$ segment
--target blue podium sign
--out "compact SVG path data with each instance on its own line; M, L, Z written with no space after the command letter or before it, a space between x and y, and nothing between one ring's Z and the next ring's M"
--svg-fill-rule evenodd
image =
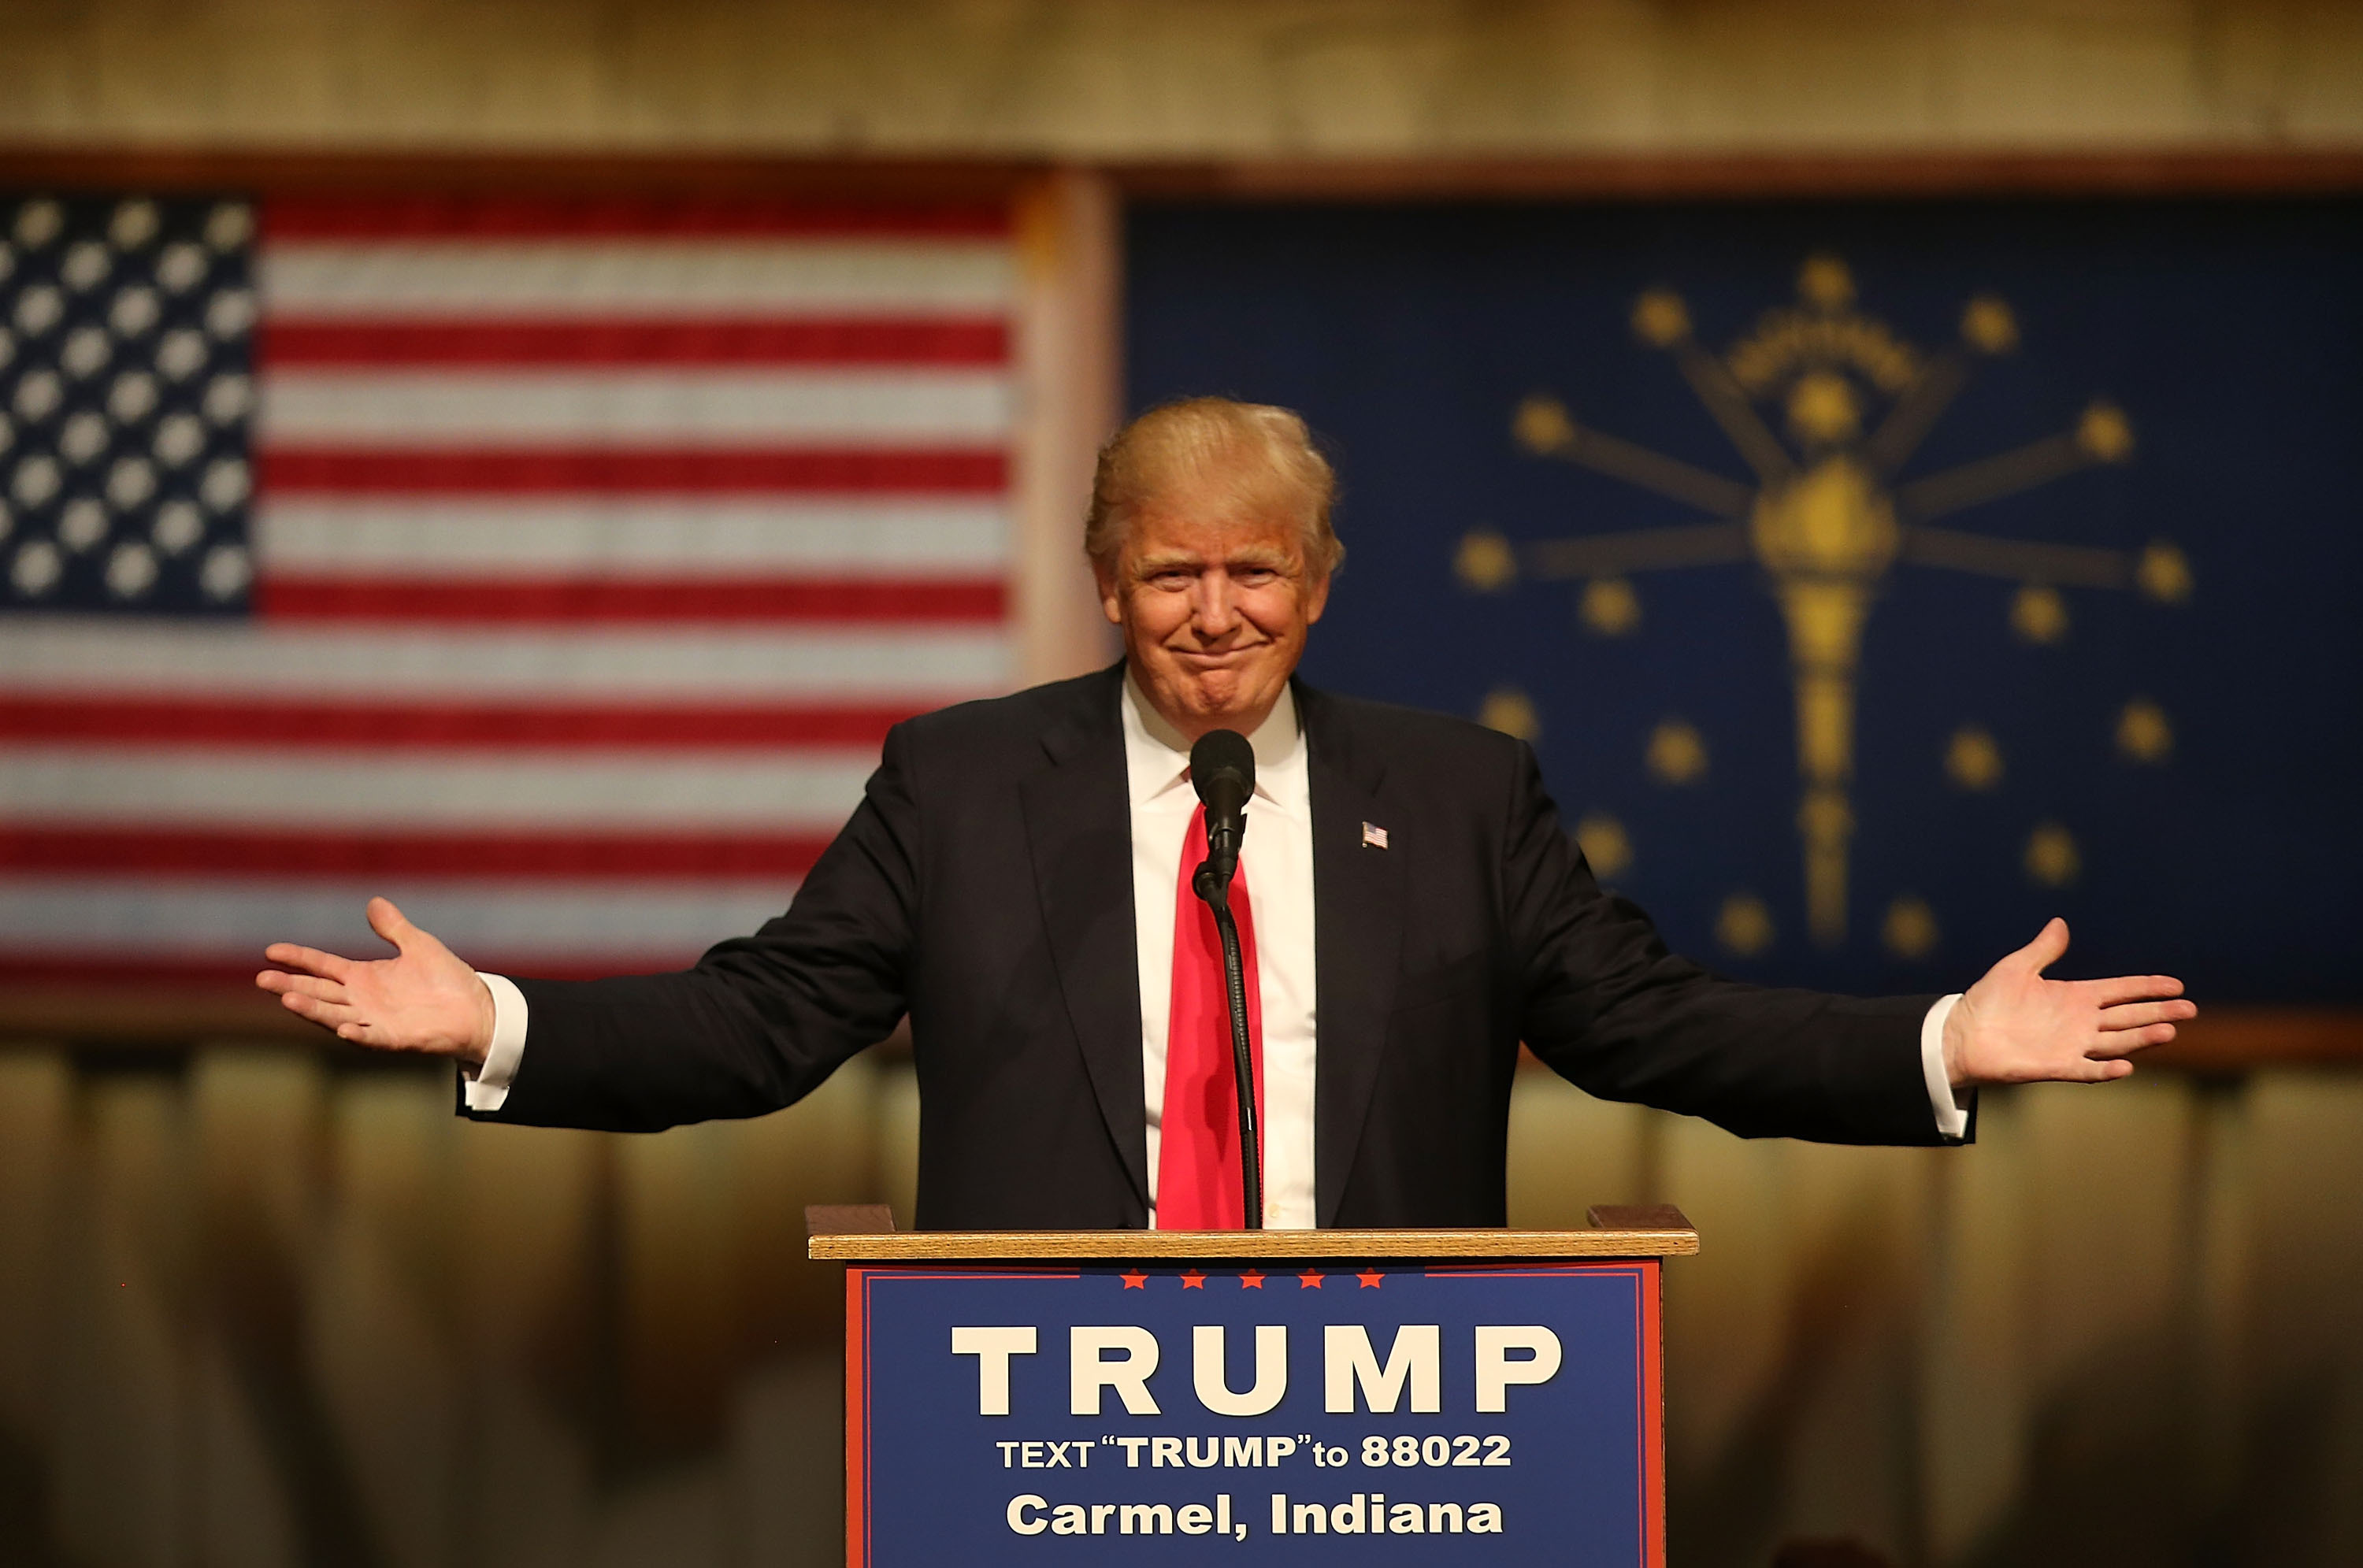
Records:
M848 1562L860 1568L939 1562L954 1552L978 1567L1058 1562L1297 1562L1658 1565L1663 1561L1658 1259L1448 1266L1302 1264L858 1267L848 1269Z

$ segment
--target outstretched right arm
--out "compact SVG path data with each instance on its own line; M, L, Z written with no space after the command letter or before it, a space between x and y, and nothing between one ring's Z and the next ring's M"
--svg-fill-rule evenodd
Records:
M904 731L896 729L853 817L808 873L790 910L751 935L721 942L687 971L585 981L514 980L528 1016L527 1045L499 1110L470 1113L508 1122L649 1132L688 1121L762 1114L802 1099L849 1056L887 1036L903 1016L912 932L915 929L917 811L907 788ZM399 949L394 958L366 962L283 944L267 950L278 968L257 977L293 1010L364 1046L437 1053L481 1066L494 1040L494 1006L483 977L382 899L371 902L371 924Z

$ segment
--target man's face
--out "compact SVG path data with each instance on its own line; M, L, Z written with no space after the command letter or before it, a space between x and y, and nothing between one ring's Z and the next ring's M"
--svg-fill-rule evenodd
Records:
M1153 706L1191 741L1215 728L1251 733L1268 715L1303 654L1308 627L1322 614L1328 587L1327 575L1309 569L1298 522L1241 514L1236 502L1184 495L1137 513L1116 561L1098 574L1104 613L1121 629L1132 674Z

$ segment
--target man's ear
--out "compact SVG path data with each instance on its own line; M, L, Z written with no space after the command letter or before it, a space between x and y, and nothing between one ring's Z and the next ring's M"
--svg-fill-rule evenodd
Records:
M1092 567L1104 617L1112 624L1120 626L1123 623L1123 599L1114 564L1093 561Z
M1308 625L1317 622L1325 610L1330 586L1330 573L1324 571L1307 582L1304 620Z

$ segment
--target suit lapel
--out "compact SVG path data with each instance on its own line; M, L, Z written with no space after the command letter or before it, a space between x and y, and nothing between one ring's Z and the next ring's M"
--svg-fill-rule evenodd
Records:
M1330 700L1299 683L1295 690L1309 749L1308 772L1313 834L1316 941L1316 1223L1333 1225L1370 1112L1399 966L1404 896L1402 853L1364 845L1365 823L1400 833L1411 824L1392 823L1380 800L1384 761L1355 750L1353 736Z
M1066 1008L1107 1128L1145 1211L1148 1201L1145 1116L1128 790L1119 709L1121 665L1084 689L1088 705L1043 736L1049 766L1024 781L1021 791L1035 884Z

